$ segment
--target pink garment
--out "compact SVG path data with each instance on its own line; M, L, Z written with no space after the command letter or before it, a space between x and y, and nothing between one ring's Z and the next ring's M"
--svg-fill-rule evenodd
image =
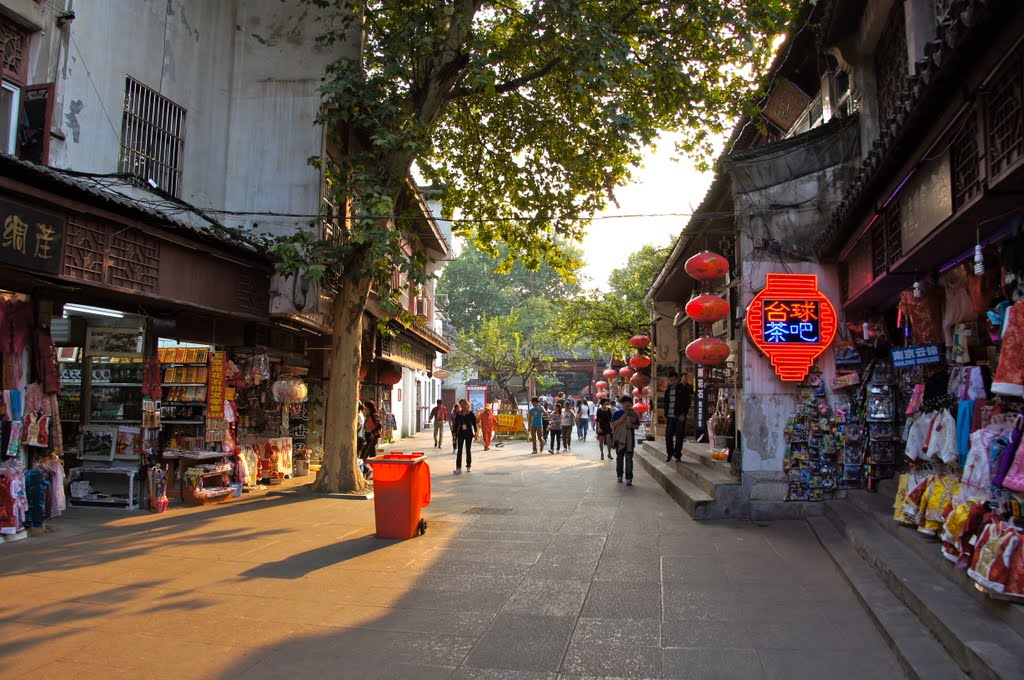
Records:
M990 447L993 439L1000 434L1005 434L1009 427L1003 426L991 426L971 433L970 438L971 442L962 476L963 483L988 489L991 483L992 474L990 456Z

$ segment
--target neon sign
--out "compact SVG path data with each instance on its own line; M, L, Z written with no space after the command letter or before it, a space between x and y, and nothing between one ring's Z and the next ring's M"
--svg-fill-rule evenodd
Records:
M837 315L832 304L819 289L817 276L813 274L794 274L770 273L766 276L766 287L755 296L748 308L746 318L747 329L752 341L770 360L776 372L783 381L798 382L803 380L816 357L822 353L834 339L837 328Z

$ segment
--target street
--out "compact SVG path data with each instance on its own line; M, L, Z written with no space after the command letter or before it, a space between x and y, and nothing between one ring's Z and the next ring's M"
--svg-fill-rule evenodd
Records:
M804 521L694 523L638 466L635 487L616 484L612 462L599 460L596 441L574 442L572 453L531 455L528 442L512 442L487 452L475 445L473 472L456 476L450 445L436 450L425 432L386 449L427 452L433 475L433 502L425 511L428 533L406 542L374 539L373 502L308 494L301 479L289 487L219 506L171 509L165 515L71 508L46 536L0 546L4 588L0 634L0 666L5 677L60 678L586 678L903 678L886 645Z

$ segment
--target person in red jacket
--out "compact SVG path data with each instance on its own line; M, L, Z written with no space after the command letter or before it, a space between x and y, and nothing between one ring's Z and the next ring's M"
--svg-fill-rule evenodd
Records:
M433 434L434 444L436 448L441 448L443 441L443 434L446 423L448 419L448 412L442 401L438 399L435 407L430 411L429 418L433 423Z

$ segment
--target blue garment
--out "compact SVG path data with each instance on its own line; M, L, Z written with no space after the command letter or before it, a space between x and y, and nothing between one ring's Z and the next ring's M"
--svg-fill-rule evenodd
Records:
M530 420L530 427L539 428L543 428L544 409L538 406L535 406L530 408L528 412Z
M25 491L28 502L28 508L25 522L26 526L38 528L42 527L46 517L46 495L50 482L48 473L38 468L32 468L25 473Z
M959 403L956 422L956 445L961 469L964 467L970 446L970 437L975 403L974 400L964 400Z

